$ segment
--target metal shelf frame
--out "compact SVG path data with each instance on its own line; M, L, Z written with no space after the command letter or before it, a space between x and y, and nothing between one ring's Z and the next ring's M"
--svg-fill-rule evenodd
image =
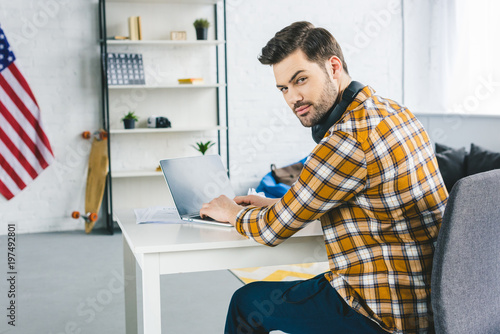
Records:
M135 44L140 45L149 45L153 44L166 46L171 45L184 45L188 47L199 45L211 45L215 46L216 58L216 83L199 87L191 87L194 88L211 88L216 90L217 131L218 149L218 153L221 154L221 138L223 134L225 138L225 151L228 174L230 169L229 150L229 126L228 105L227 45L226 40L227 36L226 21L226 0L192 0L188 1L178 0L107 0L113 3L119 2L150 3L186 3L200 5L212 5L214 12L215 41L188 41L184 42L170 41L121 41L107 40L106 16L106 0L103 0L99 0L98 8L99 22L99 36L101 71L101 98L102 120L102 128L109 133L114 133L110 128L109 90L118 88L113 86L108 86L107 73L107 61L108 45L114 46ZM109 158L108 172L105 193L103 200L102 208L108 233L112 235L114 232L114 220L112 200L112 162ZM223 38L221 39L219 28L218 15L218 3L222 3L223 11ZM221 46L223 48L224 66L224 82L220 84L220 62L219 55ZM113 136L108 136L108 156L111 157L111 141ZM223 91L225 100L224 110L221 110L221 94ZM130 89L143 88L145 87L128 86L124 86L119 89ZM166 86L156 88L160 89L175 89L178 87ZM225 124L221 125L221 116L225 117ZM117 177L128 177L121 175Z

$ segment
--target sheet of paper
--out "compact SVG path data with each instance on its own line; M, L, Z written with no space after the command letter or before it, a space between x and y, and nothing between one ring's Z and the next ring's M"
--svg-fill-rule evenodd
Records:
M137 209L133 209L136 216L136 220L137 224L150 223L185 223L185 221L181 220L175 207L170 207L154 206L156 207L143 208Z

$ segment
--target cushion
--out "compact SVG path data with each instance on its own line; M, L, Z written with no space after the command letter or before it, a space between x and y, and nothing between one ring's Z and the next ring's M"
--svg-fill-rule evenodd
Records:
M449 193L450 192L454 184L461 178L466 176L466 154L465 148L456 149L440 144L436 143L436 156L441 174L446 187Z
M443 151L453 150L453 148L445 145L444 144L436 143L435 146L435 152L438 153L445 152Z
M495 169L500 169L500 153L495 152L487 150L483 148L472 143L470 152L467 158L467 166L466 171L467 175L471 175Z

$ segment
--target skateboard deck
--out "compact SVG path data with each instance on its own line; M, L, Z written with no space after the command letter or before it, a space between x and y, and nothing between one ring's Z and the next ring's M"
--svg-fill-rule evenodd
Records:
M107 134L103 129L92 134L88 131L83 133L82 136L87 139L93 138L89 157L87 179L85 195L85 215L81 215L78 211L74 211L71 216L74 218L83 218L85 222L85 231L87 234L91 232L97 220L99 211L101 206L105 188L108 171L109 158L108 157L108 147Z

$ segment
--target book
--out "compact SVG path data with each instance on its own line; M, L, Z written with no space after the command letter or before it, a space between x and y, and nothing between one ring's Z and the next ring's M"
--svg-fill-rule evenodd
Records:
M111 36L106 38L108 39L106 40L127 40L130 38L126 36Z
M132 16L128 18L129 35L130 40L142 40L142 26L141 17L139 16Z
M142 40L142 29L141 20L141 16L137 16L139 17L136 17L137 22L138 38L140 40Z
M138 30L137 23L137 17L133 16L128 18L129 36L130 40L139 40Z
M179 84L202 84L204 83L204 79L202 78L184 78L182 79L178 79Z

